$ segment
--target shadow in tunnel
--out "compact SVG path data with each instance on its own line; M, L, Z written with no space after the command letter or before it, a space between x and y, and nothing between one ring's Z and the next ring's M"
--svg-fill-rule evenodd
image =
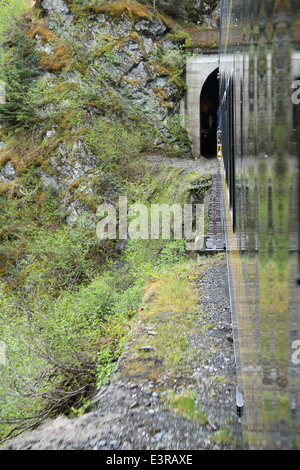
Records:
M219 104L219 92L218 75L219 69L217 68L209 75L202 88L200 99L200 153L202 156L211 157L216 156L217 152L217 134L218 116L217 116Z

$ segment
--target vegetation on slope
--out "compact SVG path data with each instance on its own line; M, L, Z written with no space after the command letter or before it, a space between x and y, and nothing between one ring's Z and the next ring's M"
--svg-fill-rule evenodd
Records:
M67 2L74 15L74 36L61 35L55 27L50 28L43 11L38 8L26 13L15 26L7 28L4 44L4 55L0 78L6 82L6 104L0 105L1 139L6 143L0 154L0 169L4 170L0 188L0 338L6 349L6 361L1 365L0 392L0 439L5 440L59 413L76 416L84 411L96 390L108 382L141 302L145 282L152 274L187 258L183 240L130 240L122 252L117 251L115 241L97 239L95 228L97 207L103 202L116 201L119 195L126 194L129 202L156 203L184 202L190 177L174 170L156 170L141 160L141 153L159 148L168 153L174 148L178 156L187 142L186 134L176 118L169 118L169 140L161 140L161 128L145 117L133 100L118 91L116 81L110 70L119 70L118 52L125 47L116 37L102 36L86 54L85 44L88 40L86 21L103 10L103 2ZM146 62L156 76L162 74L179 89L184 86L181 50L164 51L153 48L151 59ZM125 12L126 19L153 18L153 9L130 0L111 3L104 9L115 16ZM80 214L74 223L68 222L69 208L75 206ZM168 105L163 89L158 87L154 93L158 101ZM79 163L91 167L79 177L73 175ZM130 40L137 43L140 37L131 32ZM177 140L179 147L172 144Z

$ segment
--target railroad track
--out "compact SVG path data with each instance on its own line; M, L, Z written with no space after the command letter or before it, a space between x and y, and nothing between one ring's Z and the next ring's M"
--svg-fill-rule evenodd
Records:
M208 229L206 236L205 251L210 254L214 254L220 252L224 252L226 249L224 230L222 211L222 194L221 179L220 174L213 174L212 177L212 184L210 190L210 199L208 215L209 216Z

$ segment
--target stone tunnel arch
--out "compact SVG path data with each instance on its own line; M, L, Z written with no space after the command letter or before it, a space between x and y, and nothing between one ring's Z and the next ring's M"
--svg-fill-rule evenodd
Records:
M197 56L192 56L187 59L186 72L187 93L182 103L181 113L186 119L185 125L192 143L192 153L194 158L198 158L202 154L201 143L201 120L200 99L203 87L210 75L215 73L219 65L219 58L217 50L215 54L205 54Z

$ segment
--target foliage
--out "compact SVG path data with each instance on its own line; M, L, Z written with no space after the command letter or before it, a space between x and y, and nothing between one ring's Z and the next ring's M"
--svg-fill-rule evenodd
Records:
M92 191L87 197L100 199L109 193L110 186L115 185L112 199L125 187L131 202L156 203L181 201L186 181L178 171L164 170L152 171L139 158L142 152L153 150L160 136L159 131L114 84L116 80L111 70L120 66L116 59L117 43L109 37L100 38L90 55L86 53L85 37L76 34L62 39L45 27L45 22L31 17L27 26L20 23L8 41L2 77L7 83L7 104L0 107L0 121L6 125L6 148L1 155L1 165L10 161L17 174L15 180L5 184L0 200L0 337L7 347L7 362L1 367L0 388L1 409L0 413L1 429L0 439L17 434L61 413L72 416L84 413L95 390L108 384L142 300L144 283L158 273L187 260L184 240L129 240L121 256L97 240L95 232L78 223L71 227L66 225L61 214L62 199L67 193L51 185L46 189L40 176L48 170L53 156L61 142L73 150L74 142L83 141L97 160L97 174L93 179ZM159 13L131 1L108 2L69 0L68 4L74 15L74 24L83 23L91 11L100 12L104 9L117 16L124 13L134 23L137 19L153 17ZM176 81L181 77L185 54L178 48L168 54L158 50L153 52L153 63L167 70L170 80ZM182 140L183 130L178 120L169 119L170 139ZM53 52L47 56L33 52L37 33L44 44L49 43ZM85 176L68 185L69 199L78 194L87 181ZM50 73L41 79L39 62ZM54 133L49 137L46 132L53 129Z
M24 187L28 189L34 189L39 183L39 179L36 167L33 165L31 165L25 173L24 178Z
M182 150L186 147L190 148L190 139L187 130L183 126L181 117L173 116L169 118L167 127L170 134L169 145L171 144L171 151L175 156L176 152L178 156L182 156Z
M176 45L173 49L169 49L165 50L159 47L155 46L152 51L150 57L150 61L163 67L167 72L170 78L170 81L173 81L178 87L184 86L183 81L183 75L185 68L187 53L184 46L180 45Z
M45 209L51 214L55 216L59 214L60 205L60 201L59 194L56 188L51 185L50 185L47 190L44 205Z
M0 337L5 341L8 361L1 369L0 392L2 404L0 416L3 437L15 427L14 434L58 413L69 413L80 409L84 402L90 399L96 389L108 383L130 329L129 323L131 316L135 314L140 305L143 292L142 285L130 276L131 283L121 287L119 280L119 272L107 272L92 279L90 284L82 286L72 293L64 290L57 299L50 297L45 289L33 282L27 291L27 295L20 298L14 294L0 294Z
M126 261L131 267L134 276L143 284L152 276L169 266L170 267L175 264L184 262L187 258L187 254L185 250L185 240L172 240L168 241L164 240L128 240L125 257Z
M11 29L16 27L16 25L20 19L22 14L29 8L29 0L2 0L0 4L0 45L1 45L11 30Z
M56 294L59 290L72 288L84 281L91 279L96 268L93 262L88 255L91 248L95 243L95 239L89 238L79 229L71 229L63 226L59 229L54 231L41 230L34 235L27 246L26 257L20 262L20 271L19 276L23 281L25 289L29 289L31 285L37 286L41 292L44 288L49 292Z
M38 57L34 48L35 42L31 39L21 30L17 30L14 34L9 43L11 48L10 53L6 58L0 78L6 85L6 103L0 106L0 123L12 129L17 129L31 127L36 118L34 109L28 99L28 92L41 70L38 64Z
M8 424L13 423L17 430L35 424L46 417L50 417L60 412L68 411L72 405L77 407L83 398L88 398L95 388L95 375L97 356L103 332L100 322L93 321L92 328L88 319L77 310L73 297L68 294L57 300L50 300L42 292L36 291L31 293L30 298L21 304L13 298L9 299L1 298L1 335L6 345L8 359L1 371L1 412L2 433L12 428Z
M123 124L119 119L113 122L109 122L101 117L95 119L90 125L86 127L85 136L85 140L88 146L99 159L105 169L112 171L117 168L128 178L128 165L143 151L147 150L151 145L151 134L145 132L141 125L129 128Z
M113 260L103 265L103 272L95 275L95 268L87 255L93 241L87 237L82 229L63 227L55 230L32 231L26 250L26 256L18 264L18 272L14 271L14 279L23 279L20 290L7 291L0 296L1 336L7 346L8 363L2 368L0 394L4 404L1 410L2 438L11 432L15 435L47 418L60 413L76 416L87 408L89 400L97 388L101 388L109 382L131 327L131 320L136 314L141 304L145 282L156 273L187 258L182 240L159 241L129 240L117 269ZM36 170L33 166L24 176L28 188L39 187L36 177ZM168 197L173 198L177 189L175 185ZM157 182L157 189L163 190ZM21 356L26 359L20 361Z

